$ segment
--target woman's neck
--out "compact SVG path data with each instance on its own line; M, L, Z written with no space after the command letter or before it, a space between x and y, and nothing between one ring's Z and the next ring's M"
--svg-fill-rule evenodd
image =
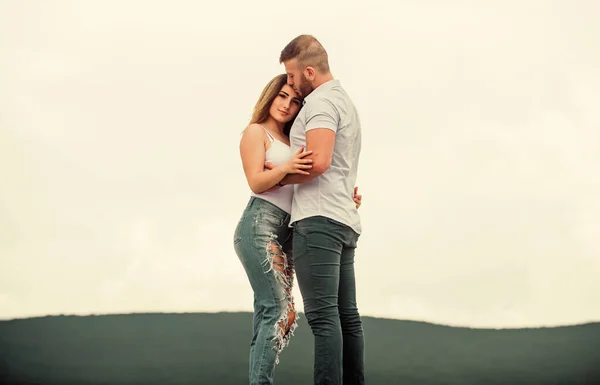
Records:
M268 129L279 133L283 136L284 125L270 117L266 122L262 123L262 125Z

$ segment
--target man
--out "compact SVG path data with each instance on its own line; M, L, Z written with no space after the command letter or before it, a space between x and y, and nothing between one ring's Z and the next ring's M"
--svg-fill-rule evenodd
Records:
M305 98L303 106L291 129L290 136L291 147L294 152L303 145L313 153L309 156L313 161L310 175L290 174L281 181L281 185L294 184L294 194L290 224L294 228L293 243L293 252L296 275L304 303L305 314L314 336L315 347L314 384L348 385L364 384L364 335L356 301L354 262L355 249L361 230L361 223L353 198L361 145L361 128L358 113L350 98L330 72L327 53L318 40L309 35L300 35L291 41L281 52L280 61L285 66L289 85Z

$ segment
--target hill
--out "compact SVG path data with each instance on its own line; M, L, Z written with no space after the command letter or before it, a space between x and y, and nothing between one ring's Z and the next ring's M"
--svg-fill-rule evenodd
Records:
M160 313L86 316L56 316L0 321L0 384L78 385L141 384L178 384L242 385L247 383L248 347L251 336L252 315L248 313L207 313L164 314ZM367 385L409 384L414 385L485 385L554 384L577 385L600 383L600 323L551 328L501 330L458 328L418 322L365 317ZM299 326L289 346L283 352L275 376L276 385L312 384L313 339L302 313Z

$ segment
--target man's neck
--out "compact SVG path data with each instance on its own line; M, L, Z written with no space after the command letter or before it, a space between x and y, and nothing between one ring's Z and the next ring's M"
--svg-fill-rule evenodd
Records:
M334 79L333 75L330 73L327 74L319 75L320 76L316 77L314 83L313 81L313 86L315 89L322 85L323 84Z

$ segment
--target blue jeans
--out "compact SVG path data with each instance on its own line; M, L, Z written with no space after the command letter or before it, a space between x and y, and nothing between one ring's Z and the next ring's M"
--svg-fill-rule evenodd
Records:
M357 308L354 263L355 252L359 235L349 227L332 219L321 216L313 216L294 223L293 240L293 249L297 279L304 303L304 311L314 336L314 385L361 385L365 384L364 371L364 336L360 316Z
M278 207L260 198L251 197L235 230L234 237L234 248L245 270L254 293L253 336L250 345L249 370L250 385L273 384L274 367L279 363L279 354L288 343L297 325L298 316L295 310L292 294L294 267L291 255L291 245L292 233L289 227L290 215Z

